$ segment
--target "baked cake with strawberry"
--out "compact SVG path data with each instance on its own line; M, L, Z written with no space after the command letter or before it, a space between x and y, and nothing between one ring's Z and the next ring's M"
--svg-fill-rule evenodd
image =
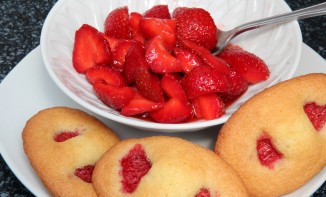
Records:
M120 140L113 131L94 117L80 110L64 107L54 107L40 111L28 120L22 133L23 144L24 150L32 166L44 184L54 196L96 196L92 183L92 173L96 162L103 154L108 149Z
M236 172L212 151L180 138L161 136L156 136L144 138L123 140L115 145L106 152L96 164L93 175L93 183L98 196L180 196L207 197L212 196L238 196L248 196L246 189Z
M326 163L326 95L326 74L309 74L285 81L271 87L259 93L250 99L239 108L222 127L218 135L215 149L216 153L232 166L240 175L244 182L251 196L278 196L290 193L306 183L322 169Z

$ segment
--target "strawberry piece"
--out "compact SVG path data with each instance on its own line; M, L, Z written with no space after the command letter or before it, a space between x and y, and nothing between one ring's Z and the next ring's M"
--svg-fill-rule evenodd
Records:
M101 64L103 65L98 65L91 68L87 70L86 74L86 79L92 84L94 84L96 82L103 82L109 85L113 85L119 87L127 86L124 78L121 73L117 70L109 66L105 65Z
M129 150L128 154L123 157L120 164L121 166L121 171L120 171L122 178L122 191L128 193L133 193L136 189L143 176L145 176L151 168L151 163L149 159L147 158L146 153L143 148L140 144L135 144L131 150Z
M134 96L134 90L130 87L126 86L122 87L117 87L113 85L108 85L101 82L96 82L93 84L93 88L99 99L105 104L110 107L114 109L120 109L124 106L127 105Z
M75 32L75 38L73 52L72 56L73 65L78 73L84 73L90 68L97 64L110 64L112 60L112 56L109 44L107 42L101 33L96 29L90 25L84 24Z
M121 40L122 39L119 39L114 37L108 36L105 34L101 32L100 33L109 44L111 51L111 53L113 49L114 51L114 49Z
M182 67L174 56L172 56L165 46L164 43L162 36L158 36L154 38L149 42L147 47L145 56L146 60L149 64L151 71L157 73L165 73L180 72L182 71Z
M228 82L228 78L227 78L225 73L219 71L208 66L199 66L194 68L193 68L191 72L183 78L181 82L184 88L189 99L191 99L199 96L202 95L210 93L222 92L226 92L229 90L230 86Z
M87 165L81 168L76 169L75 171L75 175L84 181L88 183L92 183L92 174L95 167L94 165Z
M195 114L199 119L211 120L214 119L221 117L225 112L225 106L222 100L214 93L209 93L211 94L207 94L199 96L193 99L192 102Z
M210 197L210 193L208 189L206 188L201 188L197 194L196 193L195 197Z
M162 108L164 104L162 103L153 102L153 101L147 99L142 96L136 91L134 98L126 105L121 109L121 114L127 116L131 116L140 115L146 113L151 112L158 109Z
M149 18L145 18L143 17L140 21L139 25L139 29L146 39L150 40L159 35L163 37L164 42L169 49L173 49L175 46L176 42L176 38L175 34L176 30L176 21L172 19L167 19Z
M265 166L271 169L273 169L273 168L277 161L278 161L283 158L283 155L276 149L272 143L271 139L267 134L263 134L257 141L256 147L257 151L257 155L261 165Z
M145 17L149 17L163 19L170 19L171 17L169 10L167 5L157 5L155 6L154 6L148 10L142 15Z
M130 48L131 44L133 41L129 40L121 40L121 41L117 43L116 47L112 50L113 64L111 65L119 70L122 70L125 61L125 57Z
M227 63L227 62L222 59L211 54L211 52L203 47L200 46L195 43L191 42L192 41L182 40L184 41L180 41L179 44L181 47L189 50L195 54L206 64L212 67L213 68L217 69L222 72L227 72L229 71L229 67Z
M161 85L162 89L166 95L170 98L176 98L182 101L183 102L188 102L188 100L185 92L179 80L175 76L170 74L167 74L163 76L161 80Z
M171 18L176 18L181 14L189 8L187 7L177 7L173 10Z
M176 29L176 36L178 41L182 40L188 40L193 42L209 50L213 50L217 43L217 28L212 17L211 17L210 13L205 10L201 8L182 8L182 10L174 13L173 15L177 21L176 24L177 28Z
M187 74L195 67L204 65L201 60L200 60L198 56L197 56L188 50L179 48L175 48L174 52L177 59L182 68L183 72Z
M67 140L77 136L80 135L80 132L77 130L73 131L61 131L55 134L54 137L54 141L59 142L63 142Z
M188 104L190 103L186 103L177 98L171 98L164 104L163 108L157 110L150 113L149 114L150 117L157 122L162 123L180 123L184 122L188 120L192 117L192 110L191 105Z
M238 46L229 46L217 57L219 57L225 60L230 66L232 68L242 75L246 78L248 82L253 84L268 79L270 72L267 66L263 60L257 56L245 50Z
M122 39L130 39L131 37L131 31L129 23L129 11L127 6L125 6L116 9L110 12L105 20L104 25L104 31L107 36L109 36Z
M311 103L306 103L304 106L304 110L306 114L316 130L319 131L324 127L326 120L326 105L322 106L317 105L315 102L309 102Z
M140 31L139 28L139 24L142 17L142 15L140 13L136 12L131 12L129 15L129 23L131 30L131 38L134 40L136 40L142 43L144 43L145 38L144 37Z

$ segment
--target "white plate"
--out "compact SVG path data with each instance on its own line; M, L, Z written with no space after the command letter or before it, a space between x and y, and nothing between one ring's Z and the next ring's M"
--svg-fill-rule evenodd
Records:
M0 85L0 111L2 112L0 116L0 149L2 156L8 165L20 181L35 195L45 197L50 195L39 179L30 165L28 160L23 151L21 136L21 132L26 122L32 115L45 108L56 106L66 106L81 109L90 113L90 112L78 105L58 89L58 87L53 83L44 67L41 56L40 47L38 47L22 60L7 76ZM143 131L110 121L103 118L99 118L117 132L122 139L155 135L171 135L181 137L206 147L212 149L214 145L219 127L214 127L196 132L186 133L163 133ZM303 57L296 75L300 75L313 72L321 72L326 73L326 64L324 60L306 45L303 45ZM309 196L315 192L324 182L326 178L326 168L325 168L307 184L287 197Z

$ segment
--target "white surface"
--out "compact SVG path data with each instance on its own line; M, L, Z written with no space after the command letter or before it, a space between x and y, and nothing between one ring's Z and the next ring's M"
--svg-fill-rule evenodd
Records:
M74 0L61 0L56 3L46 19L42 30L41 39L41 46L42 56L47 69L51 77L62 91L75 101L86 108L102 116L121 123L149 130L154 129L169 132L198 130L207 127L224 123L235 110L246 100L263 89L276 83L292 77L299 63L301 55L302 43L301 33L297 22L292 22L287 24L251 31L237 37L233 42L239 45L262 58L268 64L271 74L268 80L250 87L247 92L228 108L224 116L215 120L205 121L194 121L189 123L179 124L161 124L124 116L120 115L118 111L111 109L100 101L95 95L92 88L83 75L77 74L72 64L72 53L75 31L81 27L84 23L91 25L102 31L105 18L109 12L118 7L128 5L129 12L136 11L143 13L146 9L150 8L155 4L167 4L171 11L176 7L184 6L187 7L200 7L205 9L210 12L219 28L224 29L228 29L242 23L261 18L289 11L291 10L283 0L201 0L147 0L146 2L133 0L99 0L95 1L83 0L78 1Z
M46 108L57 106L66 106L81 109L90 113L89 111L74 102L62 92L57 87L50 78L44 67L41 56L40 47L38 47L22 60L7 76L0 85L0 124L0 149L2 156L8 165L21 182L35 195L44 197L49 196L49 194L39 179L30 165L28 160L24 153L22 145L21 133L28 119L39 111ZM191 141L211 149L213 149L219 128L220 127L216 126L201 131L186 133L164 133L144 131L119 124L97 116L99 118L110 127L117 132L121 139L141 137L155 135L166 135L177 136ZM326 73L326 61L304 44L303 51L303 56L300 63L299 69L294 75L299 75L315 72L319 72ZM326 178L326 167L318 175L303 187L292 194L287 197L309 196L323 184Z

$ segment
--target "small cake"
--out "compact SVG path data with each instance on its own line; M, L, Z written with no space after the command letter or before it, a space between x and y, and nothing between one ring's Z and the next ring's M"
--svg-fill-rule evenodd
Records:
M289 193L297 189L309 181L315 175L322 170L326 163L326 128L325 124L326 120L326 74L319 74L315 73L302 76L291 79L273 86L257 94L242 105L230 118L222 127L218 135L215 149L216 153L231 165L239 174L243 180L251 196L277 196Z
M120 140L113 131L94 117L80 110L64 107L54 107L40 111L28 120L23 130L22 135L24 150L31 164L44 184L54 196L96 196L91 179L94 166L98 159L113 145Z
M98 196L132 196L136 197L153 196L190 196L194 197L219 196L247 196L247 192L245 187L236 172L212 151L182 139L174 137L155 136L145 138L122 140L107 151L96 164L93 175L93 183Z

